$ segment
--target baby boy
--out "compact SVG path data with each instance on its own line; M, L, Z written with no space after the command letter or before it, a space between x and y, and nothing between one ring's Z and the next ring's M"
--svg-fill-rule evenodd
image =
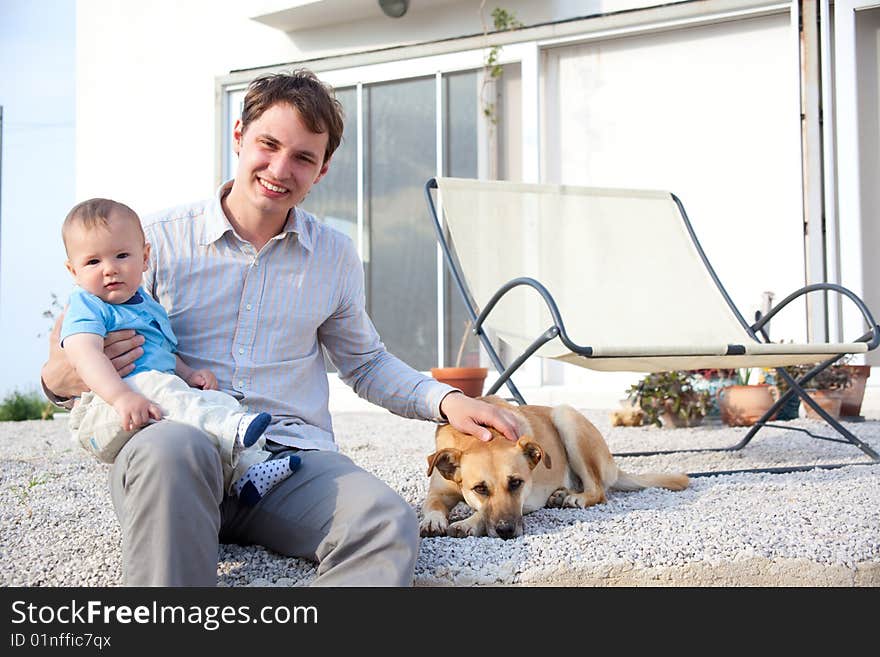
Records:
M176 353L177 342L165 310L141 288L142 273L146 270L150 251L137 214L126 205L107 199L92 199L74 206L63 223L62 234L68 258L66 265L77 285L70 297L61 330L61 346L91 392L85 392L71 412L70 427L77 441L101 461L112 462L125 443L145 424L165 418L198 427L213 438L220 452L227 491L234 491L245 503L255 504L266 492L293 472L299 465L298 456L269 461L270 454L262 449L265 442L263 435L272 420L269 413L251 413L233 397L218 390L217 378L208 370L190 368ZM144 353L135 363L135 369L122 379L103 351L103 340L108 332L132 328L145 337Z

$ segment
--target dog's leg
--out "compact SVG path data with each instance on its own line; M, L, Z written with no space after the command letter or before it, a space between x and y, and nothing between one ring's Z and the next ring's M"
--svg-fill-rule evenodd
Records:
M560 435L566 454L569 468L582 482L583 491L579 492L564 488L557 489L548 499L547 506L583 508L606 502L606 490L610 482L616 478L617 468L604 440L594 426L581 414L569 406L561 405L553 410L552 421Z
M457 490L449 490L441 492L430 490L422 507L422 519L420 523L420 535L424 537L443 536L447 534L449 512L463 499Z
M463 538L470 536L486 536L486 524L482 513L475 511L472 515L465 519L454 523L448 526L447 533L450 537Z
M593 485L590 489L580 493L566 488L560 488L552 493L547 502L547 507L584 508L597 504L606 502L606 498L604 490Z

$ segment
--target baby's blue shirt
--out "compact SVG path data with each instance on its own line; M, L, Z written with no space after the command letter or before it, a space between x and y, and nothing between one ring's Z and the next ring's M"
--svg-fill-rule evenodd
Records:
M131 299L121 304L110 304L77 286L71 294L62 325L60 338L62 346L66 337L80 333L90 333L105 337L108 332L125 329L133 329L145 338L144 354L135 361L135 369L128 376L146 371L174 372L176 363L175 355L177 340L164 309L140 287Z

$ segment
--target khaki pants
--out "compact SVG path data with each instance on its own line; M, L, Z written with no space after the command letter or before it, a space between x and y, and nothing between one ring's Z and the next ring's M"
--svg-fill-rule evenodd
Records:
M124 382L159 406L163 414L163 419L183 423L203 431L211 437L220 453L226 491L253 464L267 459L269 454L263 450L265 438L261 437L255 445L245 450L233 450L240 420L248 410L233 397L220 391L192 388L178 376L156 371L147 371L125 378ZM102 462L112 463L121 449L137 431L122 430L120 417L113 407L92 392L85 392L71 412L69 423L75 441Z

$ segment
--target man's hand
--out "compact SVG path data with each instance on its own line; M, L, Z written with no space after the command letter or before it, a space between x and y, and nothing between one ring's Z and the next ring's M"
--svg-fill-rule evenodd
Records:
M515 442L519 439L516 420L511 413L503 408L469 397L459 392L453 392L446 395L441 402L440 410L453 428L487 442L492 439L492 433L485 427L492 427L504 435L507 439Z
M47 389L60 398L69 398L80 395L88 388L73 368L60 345L60 333L64 312L57 319L49 336L49 358L42 368L41 375ZM104 338L104 352L122 378L134 370L134 363L143 353L141 346L144 342L144 337L131 330L123 330L110 333Z
M158 421L162 419L162 413L158 406L142 395L132 390L121 395L114 401L113 406L121 418L122 429L129 431L134 431L146 425L150 418Z
M186 379L186 383L195 388L200 388L204 390L217 390L219 389L217 380L215 376L210 370L204 369L193 370Z

